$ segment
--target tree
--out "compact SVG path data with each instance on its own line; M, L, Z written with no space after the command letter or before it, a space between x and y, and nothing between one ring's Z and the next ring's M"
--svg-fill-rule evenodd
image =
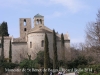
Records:
M37 54L36 60L38 61L38 65L39 63L42 68L44 65L44 51L39 51Z
M97 16L97 21L96 22L92 22L87 25L86 34L86 44L87 42L92 51L94 51L96 54L98 59L97 60L98 63L99 59L100 55L99 57L100 53L100 11L99 9Z
M1 49L1 60L3 63L4 59L4 36L2 34L1 45L2 48Z
M83 64L84 66L85 67L88 63L87 59L83 56L78 56L77 58L71 61L68 61L67 64L67 68L71 69L74 68L79 68L77 67L82 68Z
M49 50L48 46L49 44L47 34L45 32L45 39L43 40L45 40L44 53L44 68L47 70L49 67L50 59L49 54ZM43 73L45 74L43 75L49 75L48 71Z
M0 36L4 35L5 36L9 36L8 31L8 29L7 22L2 22L1 26L0 27Z
M53 49L54 53L53 57L54 55L53 62L53 69L57 69L58 67L58 62L57 64L58 60L57 51L57 47L56 34L54 29L53 31Z
M10 39L9 50L9 62L12 62L12 46L11 41Z
M23 69L27 70L23 72L24 74L25 75L38 75L38 71L32 71L32 68L39 68L37 66L38 64L36 60L26 59L25 59L19 63L19 67L22 69ZM30 69L30 73L28 70L26 69Z
M62 57L63 63L65 60L65 49L64 46L65 48L64 43L64 37L62 32L61 37L61 47Z

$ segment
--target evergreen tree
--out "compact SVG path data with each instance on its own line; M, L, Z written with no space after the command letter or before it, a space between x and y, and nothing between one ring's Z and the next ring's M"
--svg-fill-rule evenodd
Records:
M61 37L61 50L62 54L61 54L63 62L65 61L65 53L64 42L64 37L62 32Z
M53 49L54 53L53 57L54 55L53 62L53 69L58 69L58 60L57 51L57 47L56 34L54 29L53 32Z
M9 50L9 62L12 62L12 46L11 41L10 39Z
M7 22L2 22L1 26L0 27L0 35L3 36L1 35L5 36L9 36L8 31L8 29Z
M4 36L2 34L1 45L1 60L3 63L4 59Z
M47 70L49 67L50 62L49 51L48 45L49 45L47 34L45 32L45 39L43 40L45 40L44 53L44 68ZM49 75L49 72L47 71L43 73L45 74L43 75Z
M61 37L61 45L64 46L64 36L62 32Z

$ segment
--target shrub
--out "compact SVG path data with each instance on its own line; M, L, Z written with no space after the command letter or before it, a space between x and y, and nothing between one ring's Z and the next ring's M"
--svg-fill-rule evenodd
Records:
M78 68L79 67L80 68L84 68L88 63L88 61L84 58L86 57L80 56L79 57L72 61L68 61L67 64L67 68L71 69L72 68Z
M80 72L79 75L94 75L94 74L87 72Z

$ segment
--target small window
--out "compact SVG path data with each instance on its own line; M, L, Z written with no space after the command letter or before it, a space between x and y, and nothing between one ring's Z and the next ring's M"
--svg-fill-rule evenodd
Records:
M24 26L26 26L26 19L24 19Z
M41 47L44 47L44 40L42 40L41 43Z
M24 31L27 31L26 27L25 29L24 27Z
M32 42L30 42L30 48L32 48Z

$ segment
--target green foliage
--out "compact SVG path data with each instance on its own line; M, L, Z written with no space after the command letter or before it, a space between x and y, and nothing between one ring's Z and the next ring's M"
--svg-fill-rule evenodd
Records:
M37 54L37 56L35 60L37 60L38 64L40 64L43 68L44 62L44 51L39 51Z
M82 68L83 69L87 67L87 65L83 65L85 64L82 65L78 65L78 68Z
M0 67L5 68L13 69L19 65L17 64L16 64L8 62L2 62L4 63L0 62Z
M37 72L33 72L35 71L28 72L27 69L31 69L32 71L32 68L37 69L39 68L39 65L37 60L36 59L34 60L29 59L31 60L27 59L26 59L22 61L22 63L21 61L19 65L21 69L25 69L27 71L23 73L25 74L23 75L37 75L39 73Z
M47 34L45 32L45 40L44 38L45 42L44 53L44 68L47 69L49 68L50 59L49 54L49 50L48 43L49 45ZM44 72L44 75L48 75L49 73L48 72Z
M0 26L0 36L4 35L5 36L9 36L8 31L8 29L7 22L2 22L2 24Z
M88 61L84 58L86 57L80 56L79 57L72 61L68 61L67 63L67 67L71 69L72 68L78 68L79 65L79 69L80 68L85 67L88 63L87 64ZM80 66L81 66L82 67L80 67Z
M100 64L96 64L98 65L88 65L88 68L91 68L92 72L91 71L87 71L83 72L85 71L79 72L79 75L100 75Z
M80 56L78 58L74 60L75 64L78 65L87 65L88 64L86 59L84 58L86 57Z
M65 62L66 61L61 60L59 61L58 62L59 67L67 68L67 66Z
M17 64L6 62L6 60L2 62L0 62L0 73L1 71L0 75L1 75L5 72L8 72L4 69L13 69L19 65Z
M1 49L1 62L5 61L4 60L4 36L2 34L1 45L2 48Z
M21 61L19 65L21 69L22 68L26 68L24 69L31 68L37 68L37 63L38 65L37 60L32 60L26 59L22 61L22 63Z
M92 68L92 73L96 72L100 72L100 64L96 64L98 65L90 65L89 68Z
M12 62L12 46L11 41L10 39L9 51L9 62Z
M100 75L100 73L96 73L86 72L81 72L77 75Z
M80 72L79 75L94 75L94 74L87 72Z
M57 41L56 36L55 30L53 30L53 49L54 53L53 64L53 69L57 69L58 67L58 62L57 49L57 43L56 39Z

